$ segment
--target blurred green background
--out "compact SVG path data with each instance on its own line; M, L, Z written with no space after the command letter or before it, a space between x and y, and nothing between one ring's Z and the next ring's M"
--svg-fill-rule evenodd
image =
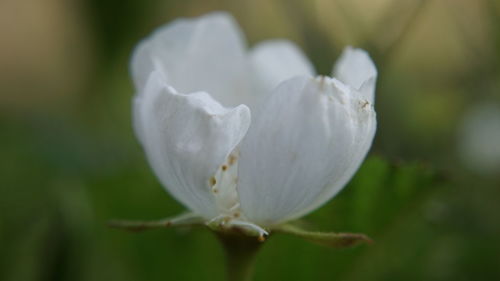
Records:
M224 280L223 253L210 231L157 230L136 234L107 228L106 221L110 218L155 219L178 214L184 209L164 191L150 170L131 128L130 104L133 89L128 72L129 59L134 45L158 26L178 17L197 16L213 10L230 10L246 33L249 45L270 38L288 38L301 46L321 74L328 74L343 46L352 45L368 49L380 70L376 98L379 127L370 156L347 188L326 205L306 218L315 230L365 232L376 241L373 245L341 250L325 249L292 237L273 235L258 256L256 280L500 280L500 1L490 0L196 0L179 1L159 0L138 1L126 0L1 0L0 9L0 280Z

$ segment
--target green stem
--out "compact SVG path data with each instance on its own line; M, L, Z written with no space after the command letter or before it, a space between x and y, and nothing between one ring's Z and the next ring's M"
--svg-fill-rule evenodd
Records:
M262 243L255 237L248 236L237 233L225 233L218 232L217 236L221 242L225 251L226 257L226 263L227 281L251 281L253 276L255 260L256 255Z

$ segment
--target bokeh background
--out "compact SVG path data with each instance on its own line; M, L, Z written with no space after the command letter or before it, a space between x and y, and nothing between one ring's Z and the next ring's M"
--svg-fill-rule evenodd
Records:
M273 236L258 255L256 280L500 280L500 0L187 0L183 1L161 0L0 0L0 280L224 280L223 253L210 231L157 230L136 234L107 228L106 221L112 218L155 219L178 214L184 209L164 191L150 170L131 128L130 103L133 91L128 69L131 52L135 44L158 26L175 18L197 16L213 10L226 10L233 14L246 34L249 46L268 38L288 38L301 46L321 74L327 74L344 46L351 45L368 49L380 71L375 103L379 122L376 139L369 157L347 188L326 205L306 218L314 229L337 231L365 232L376 241L373 245L341 250L324 249L293 237Z

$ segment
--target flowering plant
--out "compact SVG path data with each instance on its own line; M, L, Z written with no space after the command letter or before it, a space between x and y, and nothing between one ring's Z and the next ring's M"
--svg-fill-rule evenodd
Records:
M132 58L131 69L136 91L133 103L134 128L154 172L168 192L190 210L190 214L158 222L116 224L137 229L165 225L204 224L222 234L236 231L262 239L272 231L289 232L324 244L339 245L367 238L360 235L310 233L284 223L301 217L322 205L338 193L355 173L370 148L376 127L376 115L373 108L376 73L375 66L365 51L347 47L334 67L333 77L317 76L308 60L294 44L283 40L265 41L248 51L241 33L231 16L225 13L213 13L194 19L181 19L162 27L138 45Z

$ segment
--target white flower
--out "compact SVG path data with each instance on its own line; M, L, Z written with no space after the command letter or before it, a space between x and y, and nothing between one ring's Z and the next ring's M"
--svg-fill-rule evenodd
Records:
M376 69L366 52L358 49L346 48L334 68L334 78L321 76L314 78L314 69L298 48L291 42L280 40L266 41L248 51L245 47L244 39L233 18L225 13L213 13L194 19L181 19L160 28L136 47L131 65L136 91L133 109L135 130L155 174L170 193L193 212L204 218L206 222L238 227L261 234L267 233L264 229L304 215L317 208L338 193L351 178L361 163L371 145L376 126L375 113L373 109Z

